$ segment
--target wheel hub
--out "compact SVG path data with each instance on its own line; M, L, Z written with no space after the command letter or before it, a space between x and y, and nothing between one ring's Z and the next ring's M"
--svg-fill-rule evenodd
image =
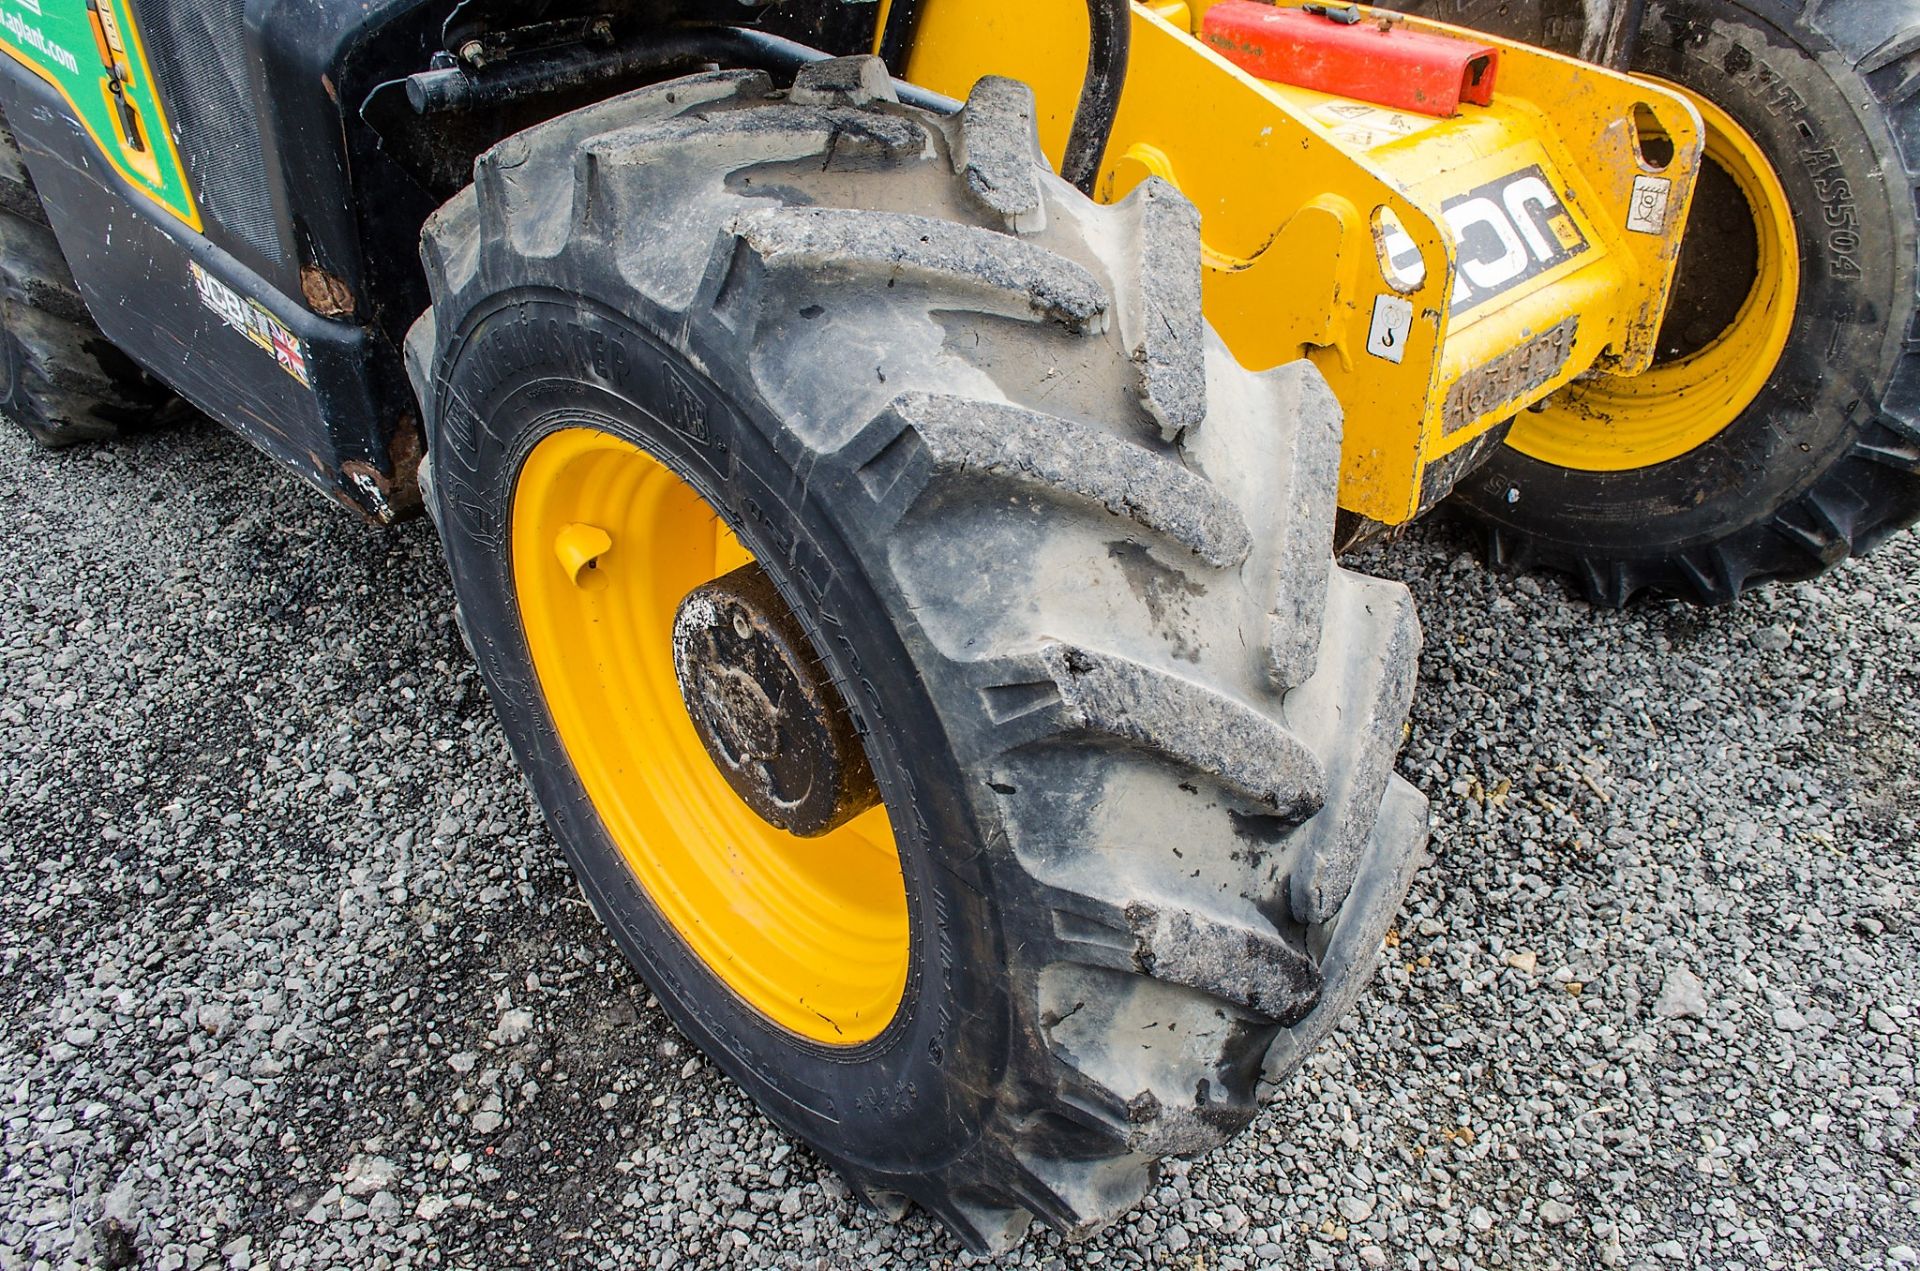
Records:
M799 837L820 837L878 804L878 790L853 721L793 615L762 568L751 563L691 591L677 608L673 636L673 663L687 711L712 760L740 799L772 826Z

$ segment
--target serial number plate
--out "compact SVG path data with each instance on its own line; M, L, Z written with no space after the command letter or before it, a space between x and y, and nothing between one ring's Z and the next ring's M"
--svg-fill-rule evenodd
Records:
M1443 416L1444 433L1448 436L1496 413L1512 413L1565 369L1573 353L1578 327L1578 317L1571 317L1517 348L1467 373L1449 389Z

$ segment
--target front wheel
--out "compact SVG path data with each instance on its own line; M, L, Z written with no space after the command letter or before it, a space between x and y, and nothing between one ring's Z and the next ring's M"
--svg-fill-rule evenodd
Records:
M713 74L649 88L536 127L483 156L474 185L430 222L424 251L436 301L408 349L429 417L431 493L469 639L511 742L593 905L676 1020L780 1124L812 1145L871 1202L894 1211L915 1200L977 1250L1007 1245L1036 1217L1076 1235L1109 1220L1143 1195L1159 1157L1213 1147L1254 1116L1262 1081L1295 1065L1360 993L1424 834L1424 801L1391 773L1411 690L1418 631L1405 590L1333 569L1330 554L1339 413L1305 364L1258 377L1240 369L1200 320L1198 214L1163 184L1099 209L1044 168L1024 87L987 79L953 119L900 106L877 59L813 66L785 93L756 73Z
M1920 126L1910 78L1920 67L1915 6L1902 3L1784 6L1753 0L1651 0L1644 7L1633 69L1692 95L1707 122L1707 156L1654 369L1638 377L1586 379L1515 422L1502 450L1458 488L1454 503L1485 525L1490 557L1507 565L1539 564L1571 572L1594 601L1619 606L1642 590L1720 604L1765 581L1806 578L1874 545L1920 517L1920 351L1913 342L1916 302L1915 158ZM1481 6L1489 29L1520 21L1492 3ZM1409 3L1472 26L1483 15ZM1555 33L1509 30L1525 39Z

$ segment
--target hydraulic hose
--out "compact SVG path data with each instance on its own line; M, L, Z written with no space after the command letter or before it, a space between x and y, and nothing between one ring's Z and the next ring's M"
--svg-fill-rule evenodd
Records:
M1091 197L1112 130L1128 69L1132 13L1130 0L1088 0L1090 36L1088 66L1062 165L1061 175Z

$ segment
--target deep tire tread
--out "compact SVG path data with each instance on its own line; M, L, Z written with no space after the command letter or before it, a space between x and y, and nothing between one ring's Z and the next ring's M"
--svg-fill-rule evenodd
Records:
M1093 503L1150 531L1167 536L1210 565L1230 569L1248 558L1251 535L1240 512L1213 486L1170 457L1130 443L1096 427L1012 405L913 392L896 400L888 413L890 439L869 462L869 469L891 478L888 466L908 462L896 449L909 432L924 446L936 473L972 473L1029 484L1063 498Z
M1110 301L1103 287L1086 269L1050 251L982 229L913 214L793 207L743 214L728 226L769 267L817 272L828 268L890 280L910 280L927 287L976 292L975 307L982 311L1056 322L1082 334L1104 331Z
M1160 1156L1216 1147L1258 1111L1261 1073L1276 1045L1304 1054L1329 1028L1321 950L1342 916L1313 929L1293 915L1295 875L1313 873L1331 915L1364 862L1385 881L1360 895L1376 947L1424 834L1417 795L1391 774L1400 722L1343 726L1403 711L1418 641L1404 589L1336 572L1330 558L1339 415L1323 383L1304 366L1250 377L1200 322L1198 214L1170 188L1154 182L1114 209L1094 208L1046 169L1033 134L1032 95L1007 81L983 80L960 116L939 120L898 105L874 62L850 58L811 70L790 97L747 75L653 87L510 139L481 159L479 183L431 222L424 248L440 318L410 341L410 368L432 402L434 361L468 310L552 249L581 277L617 276L679 319L693 348L750 357L755 392L795 421L779 442L815 481L842 480L916 624L924 678L979 786L972 793L1008 831L999 877L1025 900L1004 910L1022 1049L999 1075L978 1145L930 1173L903 1176L828 1155L859 1196L891 1216L908 1196L980 1252L1017 1242L1033 1218L1078 1237L1139 1200ZM829 397L808 398L810 363L843 343L806 343L833 322L931 341L929 355L891 377L863 366ZM1103 807L1191 809L1206 869L1145 826L1100 822ZM1030 393L1003 360L1074 359L1098 389ZM1142 1061L1130 1037L1086 1029L1073 1000L1123 1029L1151 1022L1184 1040ZM1020 579L1057 561L1083 583L1057 593ZM543 238L556 187L571 201L565 244ZM448 498L459 457L434 453L436 498ZM636 217L640 207L693 209L663 222ZM1372 948L1336 993L1350 1002ZM977 553L960 588L951 554ZM955 314L979 342L954 339Z
M1273 717L1195 682L1131 660L1085 647L1054 643L1041 648L1039 659L1058 690L1071 726L1148 752L1176 767L1203 774L1265 813L1295 823L1319 810L1324 797L1326 774L1314 754Z

